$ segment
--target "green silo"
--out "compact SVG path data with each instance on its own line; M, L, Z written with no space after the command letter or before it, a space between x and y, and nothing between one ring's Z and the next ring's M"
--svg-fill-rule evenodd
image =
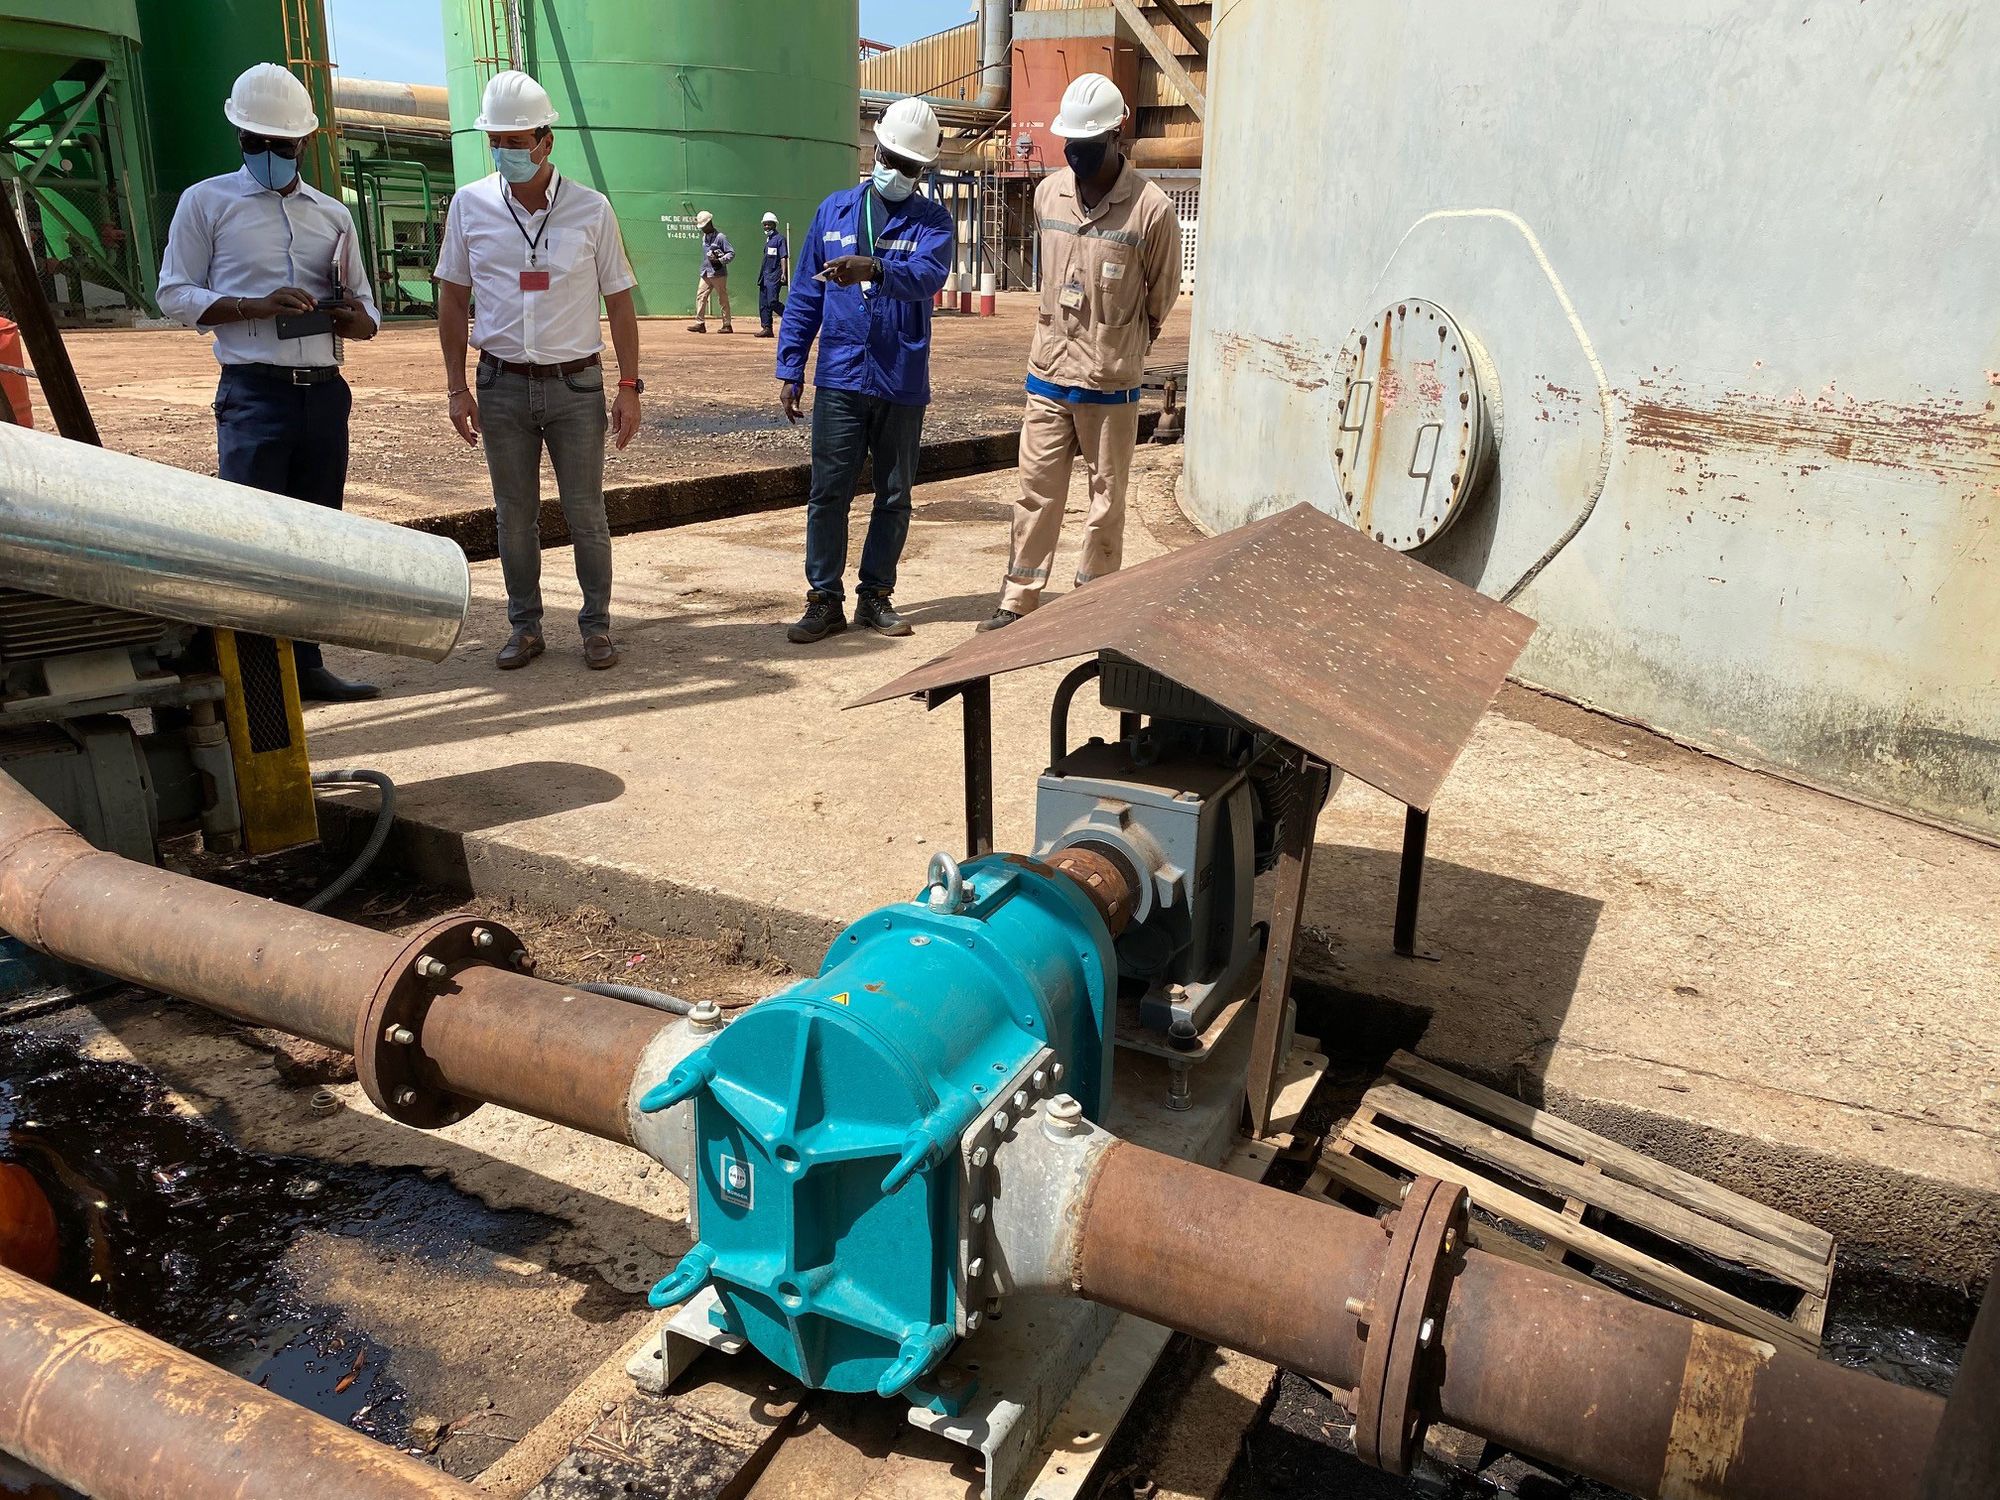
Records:
M768 209L802 237L820 200L856 180L858 117L857 0L795 0L781 7L730 0L520 0L520 64L549 90L558 112L557 167L609 196L639 281L637 304L643 314L684 314L692 309L699 265L694 213L708 209L738 249L731 299L753 309L760 215ZM472 128L484 84L511 56L507 0L445 0L447 67L457 180L461 187L492 172L485 139Z
M141 55L150 112L154 167L159 191L170 199L195 181L230 171L242 165L235 132L222 116L222 107L237 76L259 61L287 65L307 85L322 126L300 171L307 181L324 192L338 196L328 35L323 0L137 0L143 46Z

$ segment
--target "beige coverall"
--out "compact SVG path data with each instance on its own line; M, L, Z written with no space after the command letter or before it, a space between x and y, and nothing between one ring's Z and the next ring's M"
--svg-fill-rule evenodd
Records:
M1047 582L1062 527L1073 460L1081 452L1087 470L1090 501L1076 583L1115 571L1121 565L1125 495L1140 413L1136 397L1147 353L1178 296L1181 272L1180 227L1167 194L1133 169L1128 160L1109 193L1090 211L1082 207L1070 169L1047 176L1035 193L1043 281L1038 320L1029 360L1031 374L1049 383L1098 393L1131 394L1134 399L1114 404L1063 401L1032 392L1028 394L1020 441L1021 496L1012 519L1011 553L1000 607L1023 615L1035 608Z

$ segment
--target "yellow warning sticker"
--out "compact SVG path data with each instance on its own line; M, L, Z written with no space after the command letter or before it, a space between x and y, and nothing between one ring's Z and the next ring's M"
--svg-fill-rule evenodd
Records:
M850 992L841 992L828 997L832 1003L844 1006L850 1005Z

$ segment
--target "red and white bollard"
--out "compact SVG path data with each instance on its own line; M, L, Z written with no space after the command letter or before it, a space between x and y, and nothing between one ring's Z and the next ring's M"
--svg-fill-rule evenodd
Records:
M958 280L957 271L949 272L943 287L936 296L935 305L939 310L949 310L955 305Z
M980 279L978 314L983 317L995 317L997 310L997 272L983 272Z

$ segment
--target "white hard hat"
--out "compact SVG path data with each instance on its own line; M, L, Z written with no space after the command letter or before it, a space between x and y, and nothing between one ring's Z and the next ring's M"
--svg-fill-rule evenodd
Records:
M771 224L775 225L779 222L775 213L767 211L762 217L762 222L766 224Z
M1050 128L1058 136L1075 139L1089 138L1109 134L1121 125L1127 113L1126 102L1114 82L1103 74L1087 73L1075 78L1064 92L1057 116Z
M699 211L696 217L696 224L698 228L707 228L713 224L713 215L708 211Z
M941 129L933 109L920 98L906 97L887 106L873 130L879 144L894 154L928 164L936 160L940 152Z
M559 118L548 93L538 82L524 72L511 70L498 73L486 84L480 111L473 128L483 132L498 133L540 129L554 124Z
M319 126L306 86L284 67L271 63L259 63L238 76L224 105L224 115L233 126L253 134L282 139L302 138L313 133Z

